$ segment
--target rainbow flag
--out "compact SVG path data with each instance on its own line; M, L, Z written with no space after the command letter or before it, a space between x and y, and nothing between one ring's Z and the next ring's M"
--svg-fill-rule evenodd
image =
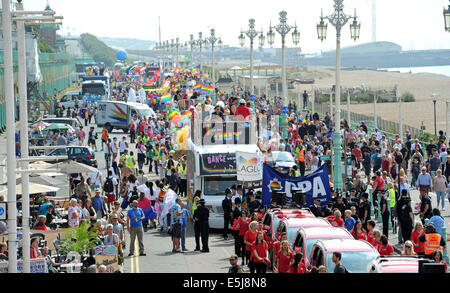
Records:
M212 86L202 86L201 90L202 92L212 94L214 90L214 87Z
M177 126L178 128L182 128L185 124L189 122L192 114L191 112L190 112L185 115L183 115L179 122Z
M167 93L162 96L161 97L161 104L166 103L171 101L172 97L171 93L169 92Z
M202 88L202 84L201 83L197 83L194 87L195 90L201 89Z
M180 89L181 85L179 81L176 85L175 83L175 88L178 89Z

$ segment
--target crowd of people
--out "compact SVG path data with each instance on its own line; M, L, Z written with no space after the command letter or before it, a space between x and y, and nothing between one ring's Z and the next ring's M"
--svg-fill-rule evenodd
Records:
M169 105L148 100L157 117L143 117L137 114L129 125L129 134L118 138L104 127L98 134L93 126L87 135L82 127L76 132L76 145L87 145L104 152L106 172L104 176L96 164L97 171L86 174L75 173L70 175L70 189L72 196L67 213L67 226L76 227L84 220L97 227L106 244L116 245L123 260L123 251L126 247L125 228L130 235L129 256L134 255L136 237L139 244L139 255L146 256L143 238L144 233L159 226L161 232L171 232L173 242L172 253L185 252L187 222L194 221L196 251L209 252L208 239L208 222L209 212L199 190L190 199L186 181L187 161L185 156L176 156L175 129L168 116L169 108L192 111L193 117L204 119L248 119L254 116L271 120L281 112L282 99L278 97L270 98L264 93L258 98L234 86L229 94L215 91L215 104L211 96L194 90L191 95L184 91L188 84L211 83L200 74L177 72L167 79L171 84L182 83L181 88L173 91L172 101ZM398 227L398 242L403 245L403 255L420 255L431 258L442 258L441 248L447 243L441 233L444 222L440 212L445 210L445 197L450 198L450 149L442 131L436 144L433 140L424 145L407 133L390 138L378 129L371 131L364 122L355 127L344 119L340 124L343 147L342 160L351 156L353 172L344 176L346 192L332 188L331 201L324 205L318 201L308 208L315 216L326 218L333 226L346 228L357 239L367 240L383 255L394 255L394 248L389 242L389 221ZM223 237L227 239L230 225L235 241L235 254L230 257L230 272L246 271L243 266L247 264L250 272L265 273L270 266L275 272L286 273L327 272L322 268L305 269L302 253L294 253L284 234L274 246L269 257L268 237L264 231L261 219L266 211L277 206L263 207L255 197L255 192L235 185L224 191L225 198L222 204L224 212L224 226ZM304 176L308 171L313 172L323 164L331 165L331 161L320 161L320 155L331 155L334 138L334 115L327 113L322 117L290 102L288 118L288 138L282 139L280 133L258 132L258 146L266 157L270 157L272 151L288 151L295 159L296 165L288 172L292 176ZM43 195L34 229L41 230L54 229L55 206ZM126 101L131 88L137 89L138 85L133 76L113 75L112 99ZM85 126L89 125L91 117L95 117L95 107L82 111L67 109L67 116L85 119ZM169 210L164 214L165 197L172 191L177 195ZM410 195L412 190L420 191L420 203L412 208ZM332 256L336 266L335 272L347 272L340 263L341 253ZM382 231L378 230L370 209L382 218ZM191 201L192 209L186 209L185 196ZM415 222L414 215L417 211L422 222ZM308 103L308 94L304 92L304 108ZM436 194L435 209L432 202L431 192ZM158 180L150 180L150 176L159 176ZM33 250L33 258L39 255ZM237 264L240 256L242 264Z

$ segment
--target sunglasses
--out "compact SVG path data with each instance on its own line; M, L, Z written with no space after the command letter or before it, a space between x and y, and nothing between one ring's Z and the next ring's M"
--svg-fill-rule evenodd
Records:
M407 248L411 249L413 247L409 246L405 246L405 248Z

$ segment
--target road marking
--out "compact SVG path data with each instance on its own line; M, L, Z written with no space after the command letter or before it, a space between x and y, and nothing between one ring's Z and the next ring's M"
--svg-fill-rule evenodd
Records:
M132 273L134 273L134 258L133 260L134 256L131 256L130 260L131 272Z
M135 261L136 273L140 273L139 266L139 256L137 255L135 255ZM138 251L138 244L139 243L135 242L135 251Z

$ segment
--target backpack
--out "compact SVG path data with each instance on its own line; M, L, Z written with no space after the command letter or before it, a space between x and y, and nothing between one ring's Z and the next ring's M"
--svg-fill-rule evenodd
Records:
M403 222L407 222L411 220L409 216L409 213L407 208L407 204L404 204L401 209L401 212L400 217L402 221Z
M108 193L112 193L114 190L114 186L111 178L109 177L108 177L105 182L104 187L104 191Z

